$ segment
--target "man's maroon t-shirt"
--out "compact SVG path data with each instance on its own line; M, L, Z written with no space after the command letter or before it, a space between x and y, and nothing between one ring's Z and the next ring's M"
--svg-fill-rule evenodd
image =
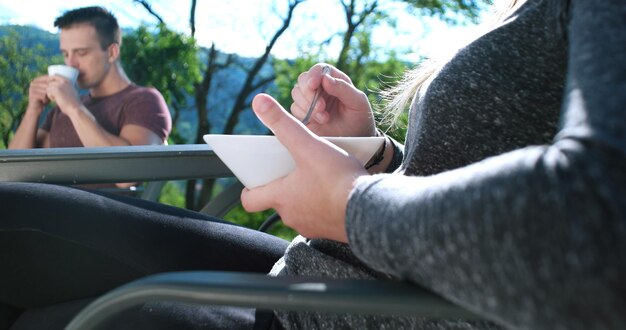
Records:
M171 130L171 116L162 96L156 89L143 87L132 84L117 93L104 97L94 98L89 95L83 97L81 101L94 116L100 126L113 135L119 136L122 127L129 124L137 125L151 130L165 141ZM41 128L49 132L50 144L51 148L66 147L84 147L70 119L56 107L50 111Z

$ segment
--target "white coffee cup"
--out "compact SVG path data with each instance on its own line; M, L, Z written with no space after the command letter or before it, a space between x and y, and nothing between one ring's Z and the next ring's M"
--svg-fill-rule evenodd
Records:
M79 74L79 70L75 68L67 65L51 65L49 66L48 67L48 76L52 76L56 75L61 76L67 79L74 85L76 81Z

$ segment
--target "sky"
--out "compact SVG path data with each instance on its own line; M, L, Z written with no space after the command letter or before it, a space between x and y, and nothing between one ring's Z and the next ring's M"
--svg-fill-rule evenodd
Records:
M286 12L286 0L198 0L196 10L196 39L201 46L209 47L213 41L219 50L244 56L259 56L264 50L269 38L279 27ZM470 26L452 27L436 19L422 19L408 13L404 5L396 2L383 0L382 4L397 20L397 32L392 33L391 27L382 24L374 31L373 41L376 46L408 54L403 57L408 60L417 60L421 56L435 56L439 54L448 53L459 44L474 36L476 28ZM142 6L130 0L95 1L91 0L0 0L0 24L33 25L54 33L58 32L53 26L54 19L68 9L93 5L102 5L112 11L123 28L136 27L143 22L150 24L157 21ZM317 45L334 33L345 30L345 20L342 9L337 0L309 0L296 7L292 24L276 45L272 54L280 58L293 58L298 56L298 50L309 45ZM191 0L151 0L152 7L170 27L178 31L189 34L189 17ZM335 57L339 53L340 42L337 38L336 42L328 45L327 52Z

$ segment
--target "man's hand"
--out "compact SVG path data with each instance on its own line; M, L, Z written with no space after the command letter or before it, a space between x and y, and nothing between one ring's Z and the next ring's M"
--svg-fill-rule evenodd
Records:
M332 144L316 136L295 118L288 113L269 95L261 94L255 97L252 105L255 113L266 126L271 129L282 144L288 149L297 164L295 170L287 176L260 187L252 189L244 189L241 196L242 204L247 211L253 212L273 208L280 214L284 223L308 238L327 238L347 243L347 235L345 229L345 213L349 194L357 177L367 174L358 160Z
M27 112L33 112L37 117L41 114L45 106L51 102L47 95L47 90L50 78L50 77L46 75L37 77L31 81L29 88L29 100L27 110Z
M81 104L77 91L68 79L58 76L51 76L49 79L46 91L47 96L51 101L55 102L62 112L71 117L77 111L79 111Z

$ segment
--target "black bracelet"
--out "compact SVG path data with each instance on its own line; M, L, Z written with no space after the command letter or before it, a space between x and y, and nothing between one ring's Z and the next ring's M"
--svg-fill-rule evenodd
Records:
M367 165L366 163L365 169L369 169L374 166L379 165L384 158L384 157L387 141L387 136L383 134L384 139L382 147L368 163Z

